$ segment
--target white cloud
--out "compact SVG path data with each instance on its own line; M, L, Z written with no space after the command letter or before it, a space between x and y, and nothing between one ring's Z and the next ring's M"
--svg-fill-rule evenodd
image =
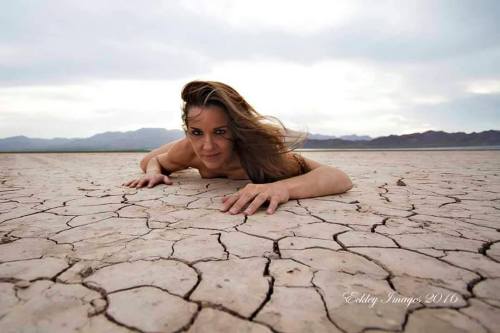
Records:
M475 94L496 94L500 93L500 80L480 80L471 82L465 84L465 88L466 92L472 93Z
M302 35L317 32L324 29L341 25L349 21L361 7L361 4L351 1L312 0L307 2L298 0L281 0L269 1L263 0L245 1L223 0L197 0L199 1L180 2L185 8L201 16L212 17L229 25L234 28L256 32L270 29L278 29Z
M333 119L324 119L318 126L318 131L322 133L333 133L338 136L352 134L367 134L373 137L384 136L389 134L405 134L435 129L435 127L425 122L421 122L417 120L398 114L392 113L380 114L372 113L371 115L352 117L344 116Z
M385 135L446 126L456 121L454 126L479 130L494 126L500 88L498 54L497 3L488 3L419 1L402 5L397 0L384 0L371 4L355 0L349 1L263 1L198 0L189 2L155 1L139 6L135 3L82 1L31 3L14 2L0 6L2 29L0 47L0 137L22 134L41 137L66 136L86 136L108 130L129 130L144 127L180 128L180 90L185 83L193 79L207 79L225 82L235 87L261 113L279 117L290 127L326 134L352 134ZM482 113L486 119L474 119L467 114L470 110ZM462 108L461 117L456 116L456 108Z
M83 121L87 123L94 122L100 126L79 127L74 135L82 136L95 134L97 127L106 130L130 130L146 127L180 128L180 93L184 84L193 79L222 81L236 88L259 113L279 117L285 125L298 130L335 135L355 134L381 135L385 133L402 133L428 127L403 114L406 109L415 105L436 104L445 100L444 96L422 95L406 84L406 78L398 72L391 72L368 63L349 61L326 61L308 66L289 62L266 60L250 61L232 61L219 63L198 76L176 80L116 80L92 81L76 85L36 86L5 88L0 89L0 103L2 110L16 113L21 118L37 118L40 125L47 114L53 121L65 124ZM52 137L48 127L39 127L36 133L23 133L39 137ZM2 136L17 135L13 131L21 129L6 126L2 128Z
M436 95L429 95L427 96L417 96L412 99L412 103L413 102L418 105L436 105L447 102L449 100L445 97Z
M424 97L407 86L405 77L397 72L391 72L367 63L351 61L327 61L308 66L294 63L261 60L250 62L227 62L219 64L200 79L218 79L231 85L236 89L262 114L277 116L288 126L297 129L339 135L356 133L363 134L379 135L390 130L400 132L402 127L393 125L383 129L388 120L378 116L388 113L392 115L400 113L406 108L423 102ZM412 123L407 130L421 126Z
M276 116L291 128L310 132L336 135L363 134L374 136L409 133L444 128L444 122L433 123L432 119L437 107L452 102L456 96L422 93L403 72L380 67L366 62L331 60L307 66L296 63L262 59L253 61L236 61L220 62L196 77L186 77L176 80L111 80L91 81L79 84L43 86L23 86L0 89L0 137L4 137L22 134L34 137L75 136L82 137L109 130L133 130L143 127L180 128L180 92L184 84L194 79L218 80L229 84L235 88L262 114ZM475 85L469 85L470 91L485 93L494 91L496 81L474 81Z
M74 85L40 86L26 86L7 88L0 88L0 137L4 137L23 134L28 136L49 138L54 137L54 133L60 136L64 134L72 137L90 136L100 131L117 130L133 130L143 127L155 127L180 128L180 90L184 82L175 81L127 80L116 81L95 81ZM17 116L12 120L13 114Z

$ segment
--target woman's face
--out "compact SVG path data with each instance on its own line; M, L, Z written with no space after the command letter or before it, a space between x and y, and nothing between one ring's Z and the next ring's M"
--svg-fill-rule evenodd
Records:
M229 127L229 119L225 112L220 108L216 106L200 107L193 106L188 109L187 115L188 119L187 136L191 143L196 154L207 168L212 169L222 169L230 163L234 157L232 137Z

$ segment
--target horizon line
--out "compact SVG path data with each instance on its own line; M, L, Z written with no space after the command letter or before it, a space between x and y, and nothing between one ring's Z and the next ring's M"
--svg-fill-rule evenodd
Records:
M420 134L428 132L442 132L450 134L455 134L459 133L470 134L486 132L491 131L500 131L500 130L496 129L489 129L485 130L468 132L462 131L449 132L442 130L429 129L421 132L414 132L399 134L389 134L377 136L373 136L366 134L352 134L338 135L318 133L314 133L308 132L308 134L315 135L331 136L332 137L341 139L341 137L348 136L356 136L360 137L367 136L371 138L371 140L382 137L392 136L398 136L414 134ZM160 129L170 131L178 131L183 132L183 130L175 128L173 129L169 129L161 127L142 127L135 130L124 130L126 131L113 130L102 132L96 133L86 137L60 137L62 136L48 138L40 137L30 137L23 134L16 135L5 137L0 137L0 141L1 140L18 137L25 137L29 139L40 139L44 140L63 139L84 139L89 138L96 135L107 133L120 133L135 132L144 129ZM313 140L319 140L317 139L310 139Z

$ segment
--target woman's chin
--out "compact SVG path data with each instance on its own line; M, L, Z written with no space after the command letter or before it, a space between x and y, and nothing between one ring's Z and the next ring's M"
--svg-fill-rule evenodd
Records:
M220 161L214 161L207 160L203 161L206 167L210 169L218 169L222 168L224 163L223 163Z

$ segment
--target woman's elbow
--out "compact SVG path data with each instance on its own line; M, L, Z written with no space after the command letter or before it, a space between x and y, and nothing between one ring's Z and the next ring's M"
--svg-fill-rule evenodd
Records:
M353 187L353 183L348 175L343 172L342 171L342 175L339 180L338 185L338 192L336 193L344 193L352 189Z
M354 185L349 177L347 175L346 186L344 192L346 192L352 189Z

